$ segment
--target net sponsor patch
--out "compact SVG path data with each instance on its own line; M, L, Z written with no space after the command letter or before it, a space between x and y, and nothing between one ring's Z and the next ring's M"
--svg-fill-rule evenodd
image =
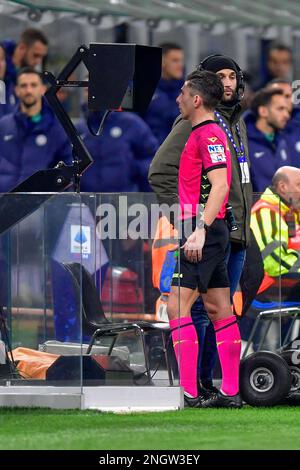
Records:
M223 146L218 144L219 145L208 145L208 152L209 152L212 163L226 162L226 157L225 153L224 148Z

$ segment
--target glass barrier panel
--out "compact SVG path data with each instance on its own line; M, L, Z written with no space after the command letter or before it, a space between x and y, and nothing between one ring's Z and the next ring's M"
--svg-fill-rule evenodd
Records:
M67 193L65 194L9 194L1 196L0 201L5 216L0 228L2 290L1 294L2 318L1 335L6 344L10 360L10 369L7 379L8 385L71 386L80 393L82 380L81 359L82 352L81 311L81 285L71 284L66 268L66 264L77 260L81 265L82 251L82 207L80 195ZM72 343L68 349L68 342Z
M132 385L151 385L155 386L177 384L178 375L176 362L170 337L169 325L166 308L166 299L169 293L161 292L159 282L153 275L153 271L160 269L164 259L160 263L158 267L154 267L153 242L159 218L156 200L154 194L131 193L123 194L96 194L93 206L90 210L94 212L95 228L95 245L99 253L99 261L95 270L91 271L96 289L99 315L92 318L92 322L106 325L111 331L104 334L100 331L96 336L92 351L102 347L107 349L107 354L119 358L119 367L129 368L133 372ZM91 319L83 317L83 334L85 329L84 322L91 324ZM86 205L89 195L82 195L82 200ZM168 290L170 290L171 277L168 281ZM128 378L124 372L124 380L128 382ZM94 314L83 312L89 316Z
M252 240L251 246L247 249L247 255L240 290L244 292L244 301L247 305L240 324L244 349L248 353L260 350L268 350L281 353L283 349L294 348L300 348L296 344L299 334L299 310L300 306L299 285L299 250L300 246L298 242L299 230L299 212L297 208L297 194L290 195L295 205L281 199L269 188L262 194L258 194L254 196L251 216Z
M276 263L275 258L281 259L279 254L281 239L280 232L275 231L276 218L280 213L280 202L277 197L273 201L274 219L267 204L270 198L274 198L271 190L266 190L263 195L257 193L253 195L253 200L251 218L251 239L246 251L246 256L242 275L237 293L234 298L234 306L236 307L237 298L241 300L242 317L239 324L242 338L242 350L244 355L261 350L275 351L280 346L281 300L281 277L280 262Z
M271 395L274 381L280 381L279 393L285 393L286 403L294 403L300 388L300 372L299 363L300 337L299 333L300 319L300 291L299 276L300 272L299 253L300 248L299 237L299 194L288 192L285 198L280 198L272 187L266 189L264 193L255 195L253 201L251 220L252 237L251 244L247 249L247 254L244 269L239 288L244 309L240 324L244 357L253 352L272 351L284 359L286 368L273 356L273 368L279 368L275 377L266 366L264 370L261 363L257 371L252 374L252 388L261 392L270 390ZM282 390L286 383L288 388L291 379L291 387L286 390Z
M2 297L1 303L7 327L7 332L15 362L28 350L44 354L55 361L40 376L28 369L17 367L14 372L16 381L45 385L107 385L158 386L179 384L178 365L181 361L182 334L181 322L175 335L171 336L167 308L173 275L177 263L178 291L173 313L177 320L181 317L180 298L181 261L176 247L180 237L171 226L162 234L161 227L164 214L158 206L154 195L137 193L123 194L80 194L66 193L46 195L25 194L8 196L15 217L11 224L7 221L1 233ZM205 322L199 326L201 332L209 323L205 315ZM199 336L200 349L202 340Z

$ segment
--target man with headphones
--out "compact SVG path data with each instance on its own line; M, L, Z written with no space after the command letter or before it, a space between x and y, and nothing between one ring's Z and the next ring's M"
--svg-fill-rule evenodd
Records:
M252 187L250 179L246 127L241 117L242 109L240 104L244 89L243 74L238 64L230 57L220 54L215 54L209 56L201 62L197 70L207 70L218 74L222 81L224 88L223 98L215 113L215 119L226 134L231 156L232 176L229 198L229 206L233 207L228 217L231 221L230 243L228 249L228 271L230 283L230 292L232 297L236 289L242 272L245 256L246 248L250 240L250 216L252 201ZM159 203L169 205L178 204L178 169L181 155L192 129L190 122L183 119L180 114L176 120L170 133L158 150L151 164L148 176L150 185L157 196ZM202 337L198 365L198 379L205 388L212 388L212 377L217 355L213 328L207 317L202 301L198 299L192 309L192 318L198 334L198 338ZM211 406L223 406L213 388L209 400L211 400ZM169 222L174 223L174 219Z

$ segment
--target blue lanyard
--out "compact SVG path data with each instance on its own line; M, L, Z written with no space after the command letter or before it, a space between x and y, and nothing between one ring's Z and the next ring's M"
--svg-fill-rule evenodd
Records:
M237 122L236 127L239 142L240 149L238 147L234 141L233 137L227 125L221 116L216 110L214 113L215 114L229 139L235 151L237 156L240 163L242 163L246 162L245 149L242 141L239 124Z

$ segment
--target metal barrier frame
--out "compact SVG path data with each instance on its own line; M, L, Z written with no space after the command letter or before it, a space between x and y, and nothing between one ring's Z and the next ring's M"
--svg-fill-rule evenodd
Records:
M293 317L293 320L286 334L282 344L279 350L280 351L283 349L297 319L300 318L300 304L299 307L294 307L280 308L268 310L260 311L257 316L249 337L247 343L246 347L243 353L242 358L246 357L246 356L258 327L260 320L269 320L267 327L261 339L258 347L258 351L261 350L263 344L270 328L272 323L273 319L284 317Z

